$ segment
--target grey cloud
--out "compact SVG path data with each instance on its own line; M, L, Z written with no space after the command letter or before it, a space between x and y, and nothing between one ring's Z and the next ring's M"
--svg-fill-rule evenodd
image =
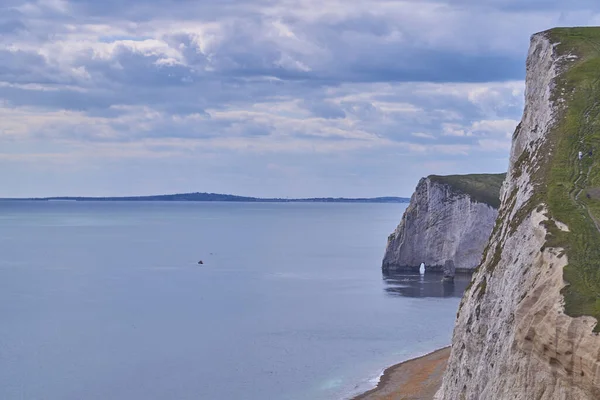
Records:
M148 21L160 17L176 17L184 19L192 19L198 17L206 17L213 18L225 15L248 13L253 9L248 9L248 5L256 6L262 4L270 4L271 0L221 0L217 2L210 0L198 0L191 2L187 0L153 0L141 2L137 1L106 0L102 1L88 0L69 0L76 12L85 15L90 15L106 17L116 16L123 17L133 21Z
M17 87L4 87L0 86L0 98L7 99L12 106L33 106L48 109L60 109L86 111L92 115L99 110L107 110L116 100L115 95L108 95L97 93L91 95L87 93L74 91L57 87L56 90L29 90Z
M41 55L31 52L19 50L5 50L0 47L0 81L25 84L30 83L62 83L60 77L61 71L55 67L48 64L45 59Z
M303 102L303 106L308 110L315 116L325 118L329 118L333 119L340 118L344 118L346 114L343 109L336 104L318 99L314 99L305 99Z
M11 19L13 20L6 20L4 21L0 20L0 34L8 34L26 30L26 27L24 23L19 20L15 19Z
M390 174L401 156L417 164L423 158L435 163L433 145L452 152L452 146L470 149L470 163L447 156L442 161L457 165L455 172L468 172L469 164L483 170L488 158L475 151L479 138L503 138L503 134L477 122L518 119L522 106L521 89L489 83L522 79L529 34L564 20L584 24L592 20L600 5L590 1L575 2L494 0L483 3L475 0L435 1L443 13L426 8L423 1L408 2L403 11L395 2L356 0L344 3L324 2L322 9L304 1L251 0L205 1L169 0L137 1L105 0L70 0L65 9L47 6L20 8L26 1L3 0L0 12L0 99L5 106L2 124L35 141L40 148L57 146L57 139L72 144L69 155L81 144L138 146L155 151L172 151L180 141L196 144L202 151L181 145L179 151L197 155L206 150L220 157L226 153L231 166L248 172L267 159L282 164L289 158L278 156L252 158L241 150L255 143L259 150L272 153L296 151L298 164L325 163L314 155L316 149L357 154L347 166L358 174L375 173ZM443 136L443 125L456 124L457 130L472 130L472 137ZM491 92L465 94L464 81ZM505 162L505 150L497 150L494 167ZM67 110L68 116L61 119L44 113ZM411 135L420 132L435 135L435 140ZM140 40L136 43L113 44L125 39ZM429 91L426 83L440 83ZM12 117L22 111L23 118Z
M238 134L241 136L259 137L260 136L269 136L273 128L266 124L260 123L245 123L239 127Z
M312 143L340 143L345 141L348 139L338 136L322 136L315 132L311 133L301 132L295 132L294 137L298 139L308 140Z
M345 112L350 113L355 116L361 120L366 121L376 119L378 116L377 110L370 101L345 101L340 104Z
M334 32L348 32L367 33L371 35L379 37L388 35L394 31L395 27L392 21L384 19L379 16L365 12L351 17L341 21L337 21L327 26Z
M208 13L214 17L234 13L238 14L251 12L257 8L249 6L268 5L274 5L278 2L271 0L222 0L217 3L211 0L197 0L192 3L187 0L154 0L143 2L107 0L101 2L94 0L70 0L69 2L77 12L87 15L106 16L125 16L129 19L144 20L155 18L157 14L157 10L161 10L163 15L186 17ZM483 2L476 0L451 0L444 2L452 6L466 6L513 11L542 11L562 9L570 10L587 9L598 9L598 3L593 0L574 0L567 2L560 0L531 0L527 1L515 0L487 0ZM15 0L6 0L8 6L15 6L23 3L23 1ZM437 3L445 3L438 0L425 0ZM382 1L373 0L374 7Z
M403 82L419 81L430 82L482 82L521 79L525 78L521 63L522 58L491 55L458 55L442 51L430 51L405 49L396 51L392 54L371 52L367 53L353 64L350 70L353 81L372 82L398 81ZM387 57L396 57L396 62L387 60Z
M573 0L569 1L557 0L529 0L525 1L519 0L487 0L483 1L477 0L452 0L444 2L453 6L499 10L513 12L533 12L560 11L599 10L600 6L596 0ZM425 0L426 2L440 4L439 0Z
M157 65L158 56L149 56L135 53L126 48L122 47L117 50L114 59L98 61L93 59L87 59L81 60L81 65L85 67L87 71L100 77L110 82L127 86L186 86L185 78L190 75L189 68L182 66Z

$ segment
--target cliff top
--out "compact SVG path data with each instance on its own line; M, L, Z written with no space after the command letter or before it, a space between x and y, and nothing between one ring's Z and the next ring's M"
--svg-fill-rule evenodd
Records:
M457 175L450 175L446 176L432 175L428 177L431 181L448 185L457 192L467 194L475 201L487 204L498 210L500 203L500 189L505 178L506 174L501 174L479 174Z
M569 232L560 230L553 222L548 224L547 246L565 248L569 263L564 270L564 280L570 284L563 290L566 314L573 316L590 315L600 320L600 27L585 28L557 28L537 34L545 36L553 45L558 72L552 88L552 99L557 109L555 123L548 133L546 142L538 152L539 156L521 155L522 165L517 165L516 172L531 170L533 180L536 184L536 193L528 204L529 211L543 203L547 203L551 218L567 224ZM595 330L600 332L600 322Z

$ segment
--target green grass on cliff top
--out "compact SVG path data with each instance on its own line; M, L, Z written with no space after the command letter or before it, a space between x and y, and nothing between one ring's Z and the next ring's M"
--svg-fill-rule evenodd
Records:
M556 45L557 55L577 55L577 59L571 58L564 62L564 72L557 76L553 94L554 100L564 101L565 106L557 117L557 124L550 133L546 146L539 154L551 154L546 160L539 162L541 168L534 174L534 181L538 183L532 207L542 202L547 203L551 217L568 225L570 232L561 231L553 224L549 224L548 246L565 248L569 263L564 270L564 278L568 285L563 291L566 313L574 317L590 314L600 321L600 35L600 28L558 28L544 33ZM580 150L586 156L581 160L577 159ZM600 331L600 322L594 330Z
M480 174L458 175L441 176L437 175L432 175L428 177L432 182L436 182L446 184L458 192L470 195L475 201L487 204L497 209L500 204L500 189L506 175L505 173L502 174Z

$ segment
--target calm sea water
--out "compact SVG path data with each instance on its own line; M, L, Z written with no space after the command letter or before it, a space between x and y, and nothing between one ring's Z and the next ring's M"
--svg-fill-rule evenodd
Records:
M448 345L457 307L467 279L457 281L454 286L442 286L439 276L381 276L380 266L387 235L396 227L405 206L396 204L295 204L0 202L0 399L94 400L205 399L338 399L368 388L385 366Z

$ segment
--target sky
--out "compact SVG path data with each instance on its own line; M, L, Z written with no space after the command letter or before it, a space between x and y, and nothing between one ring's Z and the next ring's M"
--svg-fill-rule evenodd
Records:
M347 197L410 196L420 177L435 174L503 172L507 169L511 135L522 114L526 55L531 34L556 26L600 25L600 3L595 0L403 0L102 0L1 0L0 5L0 197L140 195L191 192L211 192L268 197L343 196Z

